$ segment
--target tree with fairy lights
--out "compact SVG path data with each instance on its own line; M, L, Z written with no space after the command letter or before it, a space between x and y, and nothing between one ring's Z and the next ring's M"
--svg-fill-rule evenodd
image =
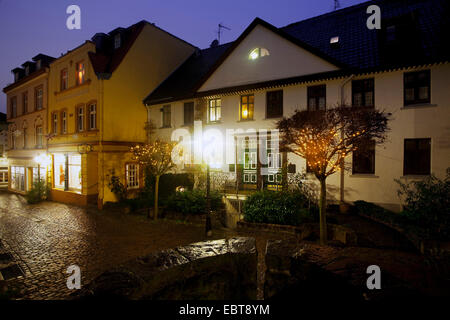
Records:
M131 148L131 152L133 153L133 158L138 161L144 168L146 173L155 176L154 197L154 219L158 219L158 200L159 182L160 176L166 173L176 166L172 160L172 151L175 145L174 143L166 142L158 140L142 145L137 145Z
M296 110L290 118L284 118L277 123L277 127L280 131L280 149L293 153L305 159L310 172L314 174L320 183L319 209L320 221L320 243L325 245L327 241L326 214L326 178L336 172L344 169L345 158L358 148L360 152L364 152L370 141L381 144L385 141L388 128L388 114L373 108L364 108L341 105L327 110L311 111L302 111Z

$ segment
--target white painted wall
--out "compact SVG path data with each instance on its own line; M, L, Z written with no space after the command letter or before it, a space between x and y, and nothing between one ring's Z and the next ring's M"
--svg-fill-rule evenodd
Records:
M225 60L220 66L201 87L199 91L207 91L213 89L259 82L290 77L329 71L333 70L337 70L337 67L305 50L290 41L283 38L273 32L258 24ZM270 55L253 60L249 60L249 54L255 48L264 48L268 50Z
M442 178L445 174L446 167L450 167L450 89L450 63L422 68L372 74L354 79L375 77L375 102L376 108L392 113L392 119L389 125L391 129L388 135L388 140L385 144L376 146L375 175L354 175L346 171L345 182L345 197L346 201L364 200L384 205L398 210L401 202L397 196L398 186L393 179L401 179L406 182L416 177L403 177L403 158L404 138L431 138L431 172ZM207 125L203 128L217 127L225 134L225 129L274 128L276 119L265 119L265 90L252 91L255 95L254 121L239 122L239 95L228 95L222 97L222 120L220 124ZM403 107L403 73L421 69L431 69L431 104L427 106ZM329 108L339 103L340 99L340 86L344 79L338 79L329 81L287 86L283 88L284 116L289 116L296 109L306 109L306 94L308 85L327 84L327 107ZM172 128L156 129L155 135L168 140L173 130L183 126L183 101L172 103ZM339 199L339 189L340 183L339 172L327 178L330 199ZM158 128L161 126L161 105L149 106L149 116ZM288 155L289 162L297 164L297 172L302 172L305 168L305 161L294 155ZM344 97L347 103L351 103L351 81L344 88ZM351 169L351 155L346 159ZM224 171L228 170L228 166L224 165Z

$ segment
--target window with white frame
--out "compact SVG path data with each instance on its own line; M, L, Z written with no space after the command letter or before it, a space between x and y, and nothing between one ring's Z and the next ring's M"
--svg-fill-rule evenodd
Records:
M61 132L62 134L66 134L67 132L67 113L64 109L61 113Z
M52 114L52 133L56 135L57 134L58 124L58 115L56 112Z
M96 104L94 103L89 105L89 130L93 130L97 129L96 124Z
M24 191L25 191L25 169L24 167L12 166L11 169L11 188L15 190Z
M43 146L43 127L41 126L36 126L36 131L35 135L36 143L36 148L42 148Z
M127 188L130 189L134 189L139 188L139 168L138 164L134 163L128 163L130 164L126 164L126 178Z
M213 122L220 121L221 117L221 99L210 99L208 103L209 104L208 109L208 113L209 117L208 118L209 122Z
M85 107L81 106L77 108L77 128L78 132L80 132L84 131L84 108Z

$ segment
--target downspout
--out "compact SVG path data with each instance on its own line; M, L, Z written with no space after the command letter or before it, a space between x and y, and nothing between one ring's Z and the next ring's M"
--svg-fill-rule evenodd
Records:
M345 165L345 160L343 160L341 164L340 171L340 205L344 205L345 201L344 191L345 185L344 186L345 171L344 173ZM354 77L354 74L351 75L345 79L340 86L340 104L341 106L345 105L344 90L345 85ZM343 132L341 132L341 138L343 138Z

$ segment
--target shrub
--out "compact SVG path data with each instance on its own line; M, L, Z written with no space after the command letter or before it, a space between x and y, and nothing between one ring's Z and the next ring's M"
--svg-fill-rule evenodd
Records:
M244 204L243 209L245 221L252 222L288 225L297 225L306 222L311 222L315 220L315 210L308 207L308 200L306 196L299 192L284 192L268 191L266 190L257 192L251 195Z
M110 182L109 181L108 185L112 193L113 192L114 193L119 201L122 201L126 199L127 197L127 192L126 188L122 182L121 182L119 177L112 174Z
M29 204L33 204L38 203L48 198L49 189L45 181L41 181L39 182L35 182L33 185L32 189L27 192L25 196L26 199Z
M433 175L419 181L415 181L408 183L403 183L397 179L396 181L399 185L398 195L405 200L405 206L402 215L409 223L422 227L430 233L433 233L440 237L450 238L450 167L444 179L440 179Z
M207 208L207 204L206 195L204 191L196 190L189 191L177 192L168 197L167 202L167 208L170 210L183 213L184 214L201 214L206 213ZM221 194L215 191L211 191L210 196L211 210L217 210L222 207Z

